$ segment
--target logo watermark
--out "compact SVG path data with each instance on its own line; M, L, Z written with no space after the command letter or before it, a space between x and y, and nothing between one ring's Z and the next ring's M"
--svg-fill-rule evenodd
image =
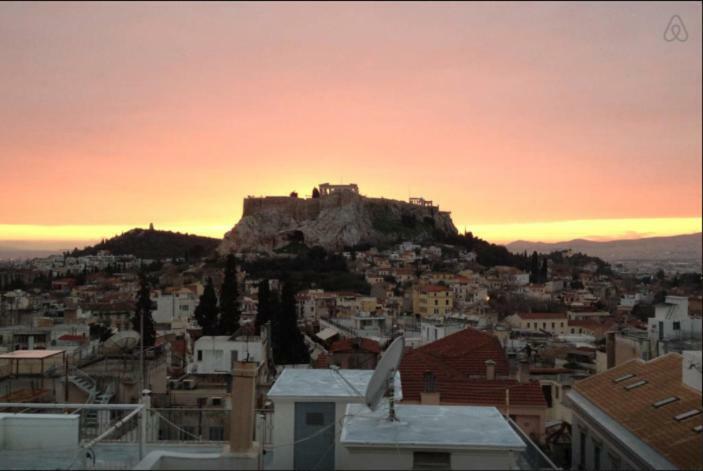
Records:
M664 39L669 42L677 41L681 42L685 42L688 38L688 34L684 24L680 16L677 14L671 17L664 32Z

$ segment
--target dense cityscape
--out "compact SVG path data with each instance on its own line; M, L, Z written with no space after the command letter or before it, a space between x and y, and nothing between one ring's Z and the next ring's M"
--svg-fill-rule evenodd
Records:
M80 441L101 439L90 448L94 461L105 466L134 466L139 463L129 446L142 442L138 458L148 459L143 448L192 452L216 450L219 442L257 447L256 459L235 458L266 469L315 468L364 468L369 445L395 468L406 458L438 467L445 460L468 460L486 452L475 429L458 445L452 441L460 430L445 429L432 444L404 444L403 454L393 458L400 443L388 444L383 437L362 446L343 438L355 428L352 421L336 424L323 406L330 401L350 414L389 343L402 336L406 348L397 369L398 416L420 404L428 414L441 414L445 406L470 415L489 407L500 413L481 426L497 428L489 459L497 468L564 469L607 458L607 468L644 467L649 455L601 437L629 428L633 420L670 420L671 440L691 444L700 438L702 274L657 272L643 276L619 274L598 258L568 251L515 254L468 234L330 251L295 240L274 251L220 253L232 241L215 246L206 239L159 231L150 226L102 242L97 246L43 258L6 262L0 272L2 290L0 323L0 395L7 412L17 412L8 402L39 413L42 404L84 404L76 413ZM686 469L701 465L696 447L679 452L660 442L648 428L635 436L656 451L659 460ZM299 441L298 416L301 407L317 419L304 419L314 439L293 444L294 453L284 451L292 436ZM3 462L12 467L33 466L37 455L3 450ZM183 256L143 258L99 248L108 246L143 254L157 246L160 253L183 250ZM252 364L251 398L240 398L238 369ZM307 199L359 198L358 189L340 185L330 194ZM126 420L129 404L147 405L141 414L116 426L115 419ZM246 412L253 436L234 436ZM433 427L426 417L416 425L428 441ZM651 402L634 415L626 408ZM232 231L236 246L238 234L248 215ZM98 407L124 403L124 411ZM637 396L628 391L646 384ZM296 193L279 199L300 200ZM329 435L317 431L333 426Z
M513 470L536 471L703 470L703 120L703 4L699 2L248 2L9 2L0 7L0 470Z

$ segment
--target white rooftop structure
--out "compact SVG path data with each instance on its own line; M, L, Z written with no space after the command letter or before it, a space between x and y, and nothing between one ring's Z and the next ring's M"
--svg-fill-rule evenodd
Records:
M286 397L295 398L363 398L369 382L374 372L373 370L331 369L307 369L285 368L268 393L268 397L273 399ZM402 398L399 373L396 373L394 385L396 399Z
M527 446L495 407L420 405L400 404L395 406L397 421L388 421L388 406L381 406L376 411L372 411L362 404L349 404L340 440L345 446L381 446L427 448L461 448L500 449L522 451Z

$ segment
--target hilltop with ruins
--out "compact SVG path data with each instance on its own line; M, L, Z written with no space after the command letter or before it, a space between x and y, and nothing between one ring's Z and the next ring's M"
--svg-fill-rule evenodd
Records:
M440 210L432 201L419 197L410 198L408 202L382 198L374 198L361 195L356 184L337 185L324 183L319 185L319 196L302 198L294 194L283 196L248 197L244 199L242 218L225 236L219 248L220 253L247 252L277 253L289 251L301 246L321 246L327 250L336 251L360 245L375 245L407 240L419 242L432 240L457 233L449 212Z

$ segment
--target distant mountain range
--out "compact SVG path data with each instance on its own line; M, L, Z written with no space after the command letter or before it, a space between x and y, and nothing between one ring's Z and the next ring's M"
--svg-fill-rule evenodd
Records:
M604 242L579 239L554 243L532 242L519 240L505 245L509 250L515 253L526 251L530 253L534 251L542 253L568 249L597 257L609 262L627 260L659 260L682 261L700 261L703 255L703 232L691 234L663 237L655 237L635 239L617 240Z
M46 257L53 254L60 254L62 250L41 249L0 245L0 260L28 259L33 258Z

